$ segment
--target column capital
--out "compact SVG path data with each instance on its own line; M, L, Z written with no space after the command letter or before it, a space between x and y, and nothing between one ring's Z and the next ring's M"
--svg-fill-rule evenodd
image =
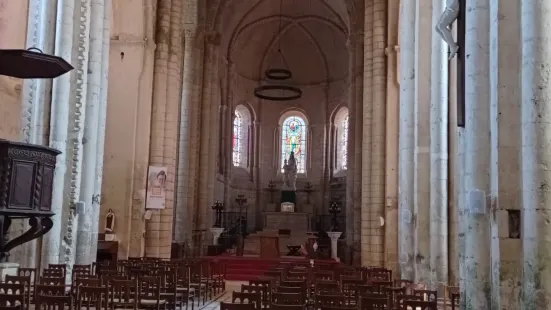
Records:
M192 39L196 37L197 31L196 29L192 28L186 28L184 29L183 30L183 35L186 40Z

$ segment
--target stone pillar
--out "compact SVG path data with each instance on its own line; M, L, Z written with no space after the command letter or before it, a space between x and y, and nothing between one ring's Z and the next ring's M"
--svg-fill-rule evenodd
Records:
M430 255L429 264L430 268L429 281L431 290L436 290L448 284L448 154L448 64L447 55L448 47L442 38L433 30L431 41L431 81L430 114L430 230ZM432 0L432 30L435 28L445 7L445 0Z
M83 147L83 160L82 167L83 171L80 191L81 199L85 204L84 213L79 215L80 219L77 234L75 258L75 264L91 264L96 253L90 253L94 221L100 220L93 217L93 199L95 191L96 168L98 141L98 130L101 99L102 66L103 54L103 42L105 3L100 0L94 0L91 6L89 67L88 74L86 116L84 128Z
M68 136L69 116L71 96L71 79L74 73L74 71L54 79L52 91L52 111L50 123L51 129L49 146L63 152L58 155L54 174L52 194L52 212L56 214L52 217L53 223L52 229L43 237L41 267L46 267L50 264L54 264L59 263L59 258L61 247L62 217L64 201L65 173L66 174L68 159L66 153ZM75 0L58 0L58 13L56 21L56 30L55 55L64 58L66 61L71 62L73 49L73 37Z
M373 48L374 44L373 39L373 0L365 4L364 37L364 60L363 99L362 103L363 107L363 116L362 140L362 157L361 166L357 167L361 172L361 197L360 222L361 230L360 234L361 244L361 266L369 266L371 257L370 250L370 237L371 233L370 228L369 191L369 181L371 177L371 151L367 151L371 149L372 103L373 89L372 85L373 77Z
M212 116L211 106L214 100L213 94L218 84L216 80L218 64L216 61L217 46L219 43L219 35L216 33L207 33L205 40L206 47L205 50L205 57L204 62L206 66L205 72L201 111L200 142L199 146L200 150L199 163L199 178L198 215L199 216L198 225L201 230L207 229L211 220L209 216L210 205L209 197L212 198L210 191L211 187L209 184L211 170L208 165L213 161L209 157L216 155L211 153L211 139L215 139L215 128Z
M23 81L22 103L20 123L21 133L21 139L23 142L44 145L48 144L47 133L49 126L49 114L51 99L52 79L27 79ZM42 1L34 0L30 0L28 9L27 48L35 47L48 54L54 54L55 28L55 22L57 10L57 0ZM19 261L22 267L36 267L37 260L36 253L36 239L12 249L10 255L10 261ZM29 227L25 220L13 220L9 233L12 236L18 236L24 233Z
M356 123L359 118L356 109L356 77L358 73L357 60L356 54L358 46L357 41L358 41L357 34L351 34L348 42L349 48L349 94L348 98L349 120L348 146L347 161L348 163L346 181L346 205L345 209L346 221L346 241L347 247L353 246L355 240L354 231L354 206L355 208L354 193L355 151L356 146L355 141L356 134L355 127ZM348 257L351 253L347 253Z
M88 65L90 41L90 32L91 0L81 0L77 8L79 24L77 37L78 41L75 68L76 73L75 98L71 100L70 107L73 109L70 118L71 125L69 131L69 139L71 142L67 153L71 155L71 164L69 186L69 205L70 209L67 218L66 232L63 239L65 255L63 263L67 264L67 282L71 282L72 267L75 261L75 252L79 219L79 215L76 211L76 206L80 201L81 179L82 175L83 141L86 114L88 78Z
M210 114L211 118L210 125L210 142L208 146L208 168L206 173L208 177L207 182L207 195L206 208L209 209L213 204L215 200L215 184L217 177L217 163L218 145L220 137L219 132L220 121L221 101L219 69L219 59L220 47L219 49L220 39L219 34L216 34L211 44L214 44L214 52L210 61L212 61L212 69L211 78L212 82L210 102ZM207 228L213 225L213 217L207 217ZM254 163L251 159L249 162Z
M359 30L355 43L356 49L355 55L357 67L357 72L354 84L356 115L355 122L350 124L349 128L354 130L355 139L354 140L354 170L348 168L348 171L353 173L354 177L353 190L353 197L354 201L353 210L353 230L354 240L352 257L354 264L360 264L361 260L361 217L362 177L362 161L364 153L362 152L363 148L362 138L363 134L363 91L364 69L364 32ZM363 22L361 25L363 31Z
M520 104L521 108L521 128L522 146L521 150L522 202L522 235L523 257L522 274L523 278L522 287L523 294L520 309L542 309L547 308L551 301L551 257L550 253L551 243L551 229L549 217L551 212L551 193L549 189L551 176L551 172L548 168L551 164L551 143L551 120L551 95L550 75L551 61L551 34L548 27L551 22L551 2L539 0L527 0L521 2L521 37L522 51L521 70L522 100Z
M386 122L386 58L385 51L387 40L386 28L387 26L387 4L388 0L374 0L372 16L364 18L372 18L373 22L372 41L373 39L373 60L372 103L371 156L371 174L369 196L369 224L371 232L370 239L370 265L383 267L384 263L384 231L380 219L385 217L385 160L386 140L385 136Z
M97 247L99 227L99 220L101 204L102 183L106 125L107 113L108 80L109 72L110 36L110 31L112 0L105 0L104 5L102 41L102 49L101 72L98 115L97 138L96 157L95 168L94 193L92 197L92 220L90 246L90 260L95 263L97 252Z
M415 101L415 25L416 8L415 0L402 0L400 4L400 32L399 36L400 52L399 64L400 68L400 89L399 122L398 191L399 212L398 229L398 247L401 279L414 280L414 242L413 238L414 232L413 226L414 180L414 149L415 141L414 137L415 113L414 105Z
M467 2L466 15L466 34L464 52L466 56L464 65L465 75L465 114L466 118L465 137L465 173L464 180L465 184L464 201L468 209L464 215L465 227L465 277L461 293L466 299L466 309L490 309L491 302L490 233L490 224L489 220L490 210L487 197L490 193L491 165L491 134L489 57L490 47L490 16L489 12L490 0L475 0Z
M188 229L192 223L192 206L186 204L186 199L189 194L187 190L190 182L194 182L190 177L190 165L189 158L193 148L190 143L190 133L192 102L193 98L194 68L194 59L195 61L194 47L196 32L193 28L184 30L183 74L182 97L181 97L180 110L178 156L178 164L177 181L174 234L173 242L181 244L185 242L187 238L191 238Z
M413 223L415 232L414 237L415 259L414 264L415 282L427 285L430 277L430 269L429 265L430 255L430 212L429 208L430 202L430 173L432 169L430 159L430 120L431 80L431 57L432 13L432 5L431 1L422 0L417 2L415 13L415 64L414 69L415 75L414 124L414 166L413 170L414 178L414 198Z
M342 232L329 232L327 233L331 240L331 258L337 261L341 261L340 260L338 257L338 241L340 237L342 234Z
M158 8L157 32L165 32L166 36L156 36L157 42L157 49L154 82L154 95L153 99L150 159L150 164L167 167L166 194L166 208L153 212L152 217L146 224L146 238L145 255L149 257L170 257L172 233L175 177L177 149L177 125L179 117L179 106L181 97L182 33L182 23L183 5L182 1L175 0L171 1L159 1Z

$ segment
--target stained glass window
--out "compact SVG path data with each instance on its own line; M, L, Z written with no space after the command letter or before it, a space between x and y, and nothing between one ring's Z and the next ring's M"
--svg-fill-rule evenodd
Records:
M348 114L344 119L343 122L342 126L341 147L342 152L341 155L342 169L346 170L347 169L347 165L348 141L349 118Z
M232 137L233 145L232 143L233 151L233 166L241 166L242 151L243 147L242 144L242 129L243 131L242 125L243 123L241 115L236 111L235 116L233 123L233 139Z
M281 167L283 172L284 161L289 158L291 151L293 151L297 164L297 173L305 173L306 151L306 126L303 118L296 116L292 116L285 119L282 124L281 159Z

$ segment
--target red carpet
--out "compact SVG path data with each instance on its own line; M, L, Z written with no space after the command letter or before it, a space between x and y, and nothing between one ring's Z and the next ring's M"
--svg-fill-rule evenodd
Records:
M233 256L222 255L220 256L208 256L204 258L221 261L226 264L226 280L245 281L253 280L259 276L261 276L271 267L277 266L280 262L287 262L306 261L306 259L302 257L282 257L278 259L262 259L258 257L250 256L237 257ZM316 260L316 262L329 263L338 263L332 260Z

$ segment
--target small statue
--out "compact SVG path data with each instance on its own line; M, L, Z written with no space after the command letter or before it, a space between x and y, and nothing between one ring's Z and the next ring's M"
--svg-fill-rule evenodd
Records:
M460 10L460 0L446 0L446 6L435 28L435 29L442 38L448 45L450 49L449 60L453 58L459 49L459 45L455 42L451 31L451 27L454 22L458 18Z
M283 179L284 183L283 186L283 190L296 190L297 167L297 165L296 160L294 156L294 152L291 152L289 158L289 159L284 161L284 168L283 166L284 172Z
M114 232L115 222L115 216L112 210L113 209L109 209L107 215L106 214L105 229L105 240L108 241L113 241L115 236Z

